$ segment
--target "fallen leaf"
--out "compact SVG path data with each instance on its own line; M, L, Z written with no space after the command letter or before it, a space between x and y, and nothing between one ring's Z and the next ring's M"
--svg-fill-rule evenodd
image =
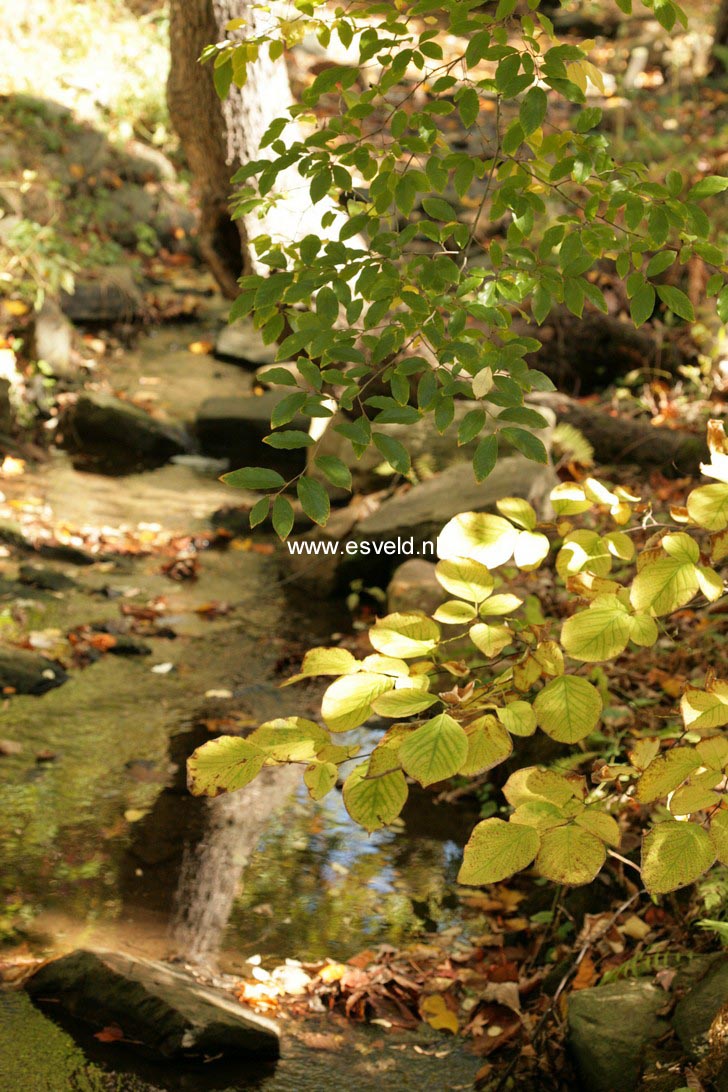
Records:
M447 1030L456 1035L459 1029L458 1016L448 1006L442 994L433 994L423 999L420 1005L420 1011L423 1018L430 1026L438 1030Z
M93 1036L101 1042L114 1042L122 1040L124 1038L124 1034L121 1028L115 1024L104 1027L104 1028Z

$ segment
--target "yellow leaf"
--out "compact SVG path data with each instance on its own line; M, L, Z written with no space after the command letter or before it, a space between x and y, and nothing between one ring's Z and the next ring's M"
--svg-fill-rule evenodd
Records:
M9 299L3 301L3 306L6 313L12 316L17 317L27 314L30 309L29 305L21 300Z
M457 1015L449 1009L442 995L434 994L425 998L420 1007L420 1011L425 1021L433 1028L439 1030L447 1030L457 1035L459 1027Z
M340 980L349 968L345 964L337 963L325 965L319 973L320 980L326 984L331 984Z
M203 340L198 341L194 341L187 346L189 352L196 355L206 355L210 353L214 347L212 342Z

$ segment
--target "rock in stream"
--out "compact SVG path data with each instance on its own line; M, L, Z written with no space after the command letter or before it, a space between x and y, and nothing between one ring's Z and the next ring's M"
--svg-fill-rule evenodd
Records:
M117 1023L127 1040L136 1040L155 1053L167 1058L223 1054L261 1058L277 1058L280 1052L278 1028L273 1021L247 1010L223 992L201 984L184 972L163 963L101 949L87 950L80 949L42 966L26 983L27 992L37 1001L55 1001L71 1016L99 1027Z

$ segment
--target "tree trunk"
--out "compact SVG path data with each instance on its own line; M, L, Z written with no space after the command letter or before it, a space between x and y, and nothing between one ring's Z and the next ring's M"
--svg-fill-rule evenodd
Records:
M167 95L171 121L179 137L199 191L201 212L200 231L200 249L226 296L233 298L237 293L237 281L241 273L253 269L248 241L265 229L259 222L248 216L232 222L229 210L230 178L242 164L258 157L261 137L272 120L283 113L292 100L285 60L270 61L266 48L251 67L248 82L242 89L232 86L226 101L220 101L214 88L212 63L201 65L198 58L205 47L226 38L225 25L233 18L247 17L251 34L259 33L262 16L249 8L245 0L170 0L170 41L171 63L167 86Z
M230 217L231 176L244 164L259 157L261 139L272 120L285 115L293 100L284 57L271 62L267 47L261 48L259 58L248 66L248 79L243 89L232 85L225 101L220 101L214 88L212 63L198 63L203 48L218 41L262 35L270 27L270 16L250 6L249 0L170 0L170 43L171 65L166 89L171 122L179 137L198 189L200 202L200 249L226 297L235 298L241 273L253 272L268 273L268 268L257 262L249 242L262 233L287 244L309 234L322 235L321 218L326 211L335 211L337 217L325 235L334 239L347 217L332 201L324 200L314 207L309 199L309 184L293 167L279 175L276 190L281 195L274 208L263 218L256 211L233 221ZM291 143L302 137L297 124L291 122L281 137ZM245 17L248 26L235 32L225 32L228 21Z
M711 73L715 75L728 70L725 51L728 50L728 0L721 0L718 11L713 42ZM722 56L715 50L717 45Z

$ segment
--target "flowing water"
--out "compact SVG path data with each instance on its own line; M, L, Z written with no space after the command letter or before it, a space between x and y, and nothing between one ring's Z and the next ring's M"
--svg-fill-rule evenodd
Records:
M10 640L31 633L35 644L52 656L73 627L95 623L118 626L122 606L165 601L148 657L103 655L86 667L74 667L66 684L39 697L14 696L0 708L0 739L21 744L22 750L0 756L0 936L34 954L49 955L83 945L102 945L156 958L178 956L235 973L253 953L267 959L345 957L381 943L398 944L438 928L458 929L462 920L453 889L460 849L473 818L437 808L425 793L412 798L399 828L368 836L348 819L338 791L313 806L290 771L274 770L247 795L202 802L188 796L184 783L184 758L231 717L246 724L293 712L312 715L315 699L277 688L276 665L296 648L327 640L348 621L337 609L298 610L284 595L274 555L234 546L201 553L199 580L173 584L162 572L159 554L106 560L88 568L54 565L74 577L79 586L56 594L16 585L17 557L3 561L0 619ZM310 1050L291 1028L281 1061L273 1071L188 1071L142 1067L119 1044L104 1044L52 1022L19 993L0 993L0 1087L6 1092L77 1089L321 1089L340 1085L344 1068L350 1089L367 1089L386 1077L398 1087L467 1087L477 1065L457 1048L447 1061L447 1078L427 1028L401 1046L396 1036L338 1028L337 1067L325 1051ZM7 498L71 529L130 528L153 535L201 531L214 510L232 500L230 490L186 464L116 478L77 468L61 452L42 468L8 484ZM149 391L174 420L184 421L205 396L248 392L249 374L186 349L187 343L205 337L206 329L176 327L145 337L130 355L109 365L115 386L134 396ZM217 616L197 609L223 601L230 612Z

